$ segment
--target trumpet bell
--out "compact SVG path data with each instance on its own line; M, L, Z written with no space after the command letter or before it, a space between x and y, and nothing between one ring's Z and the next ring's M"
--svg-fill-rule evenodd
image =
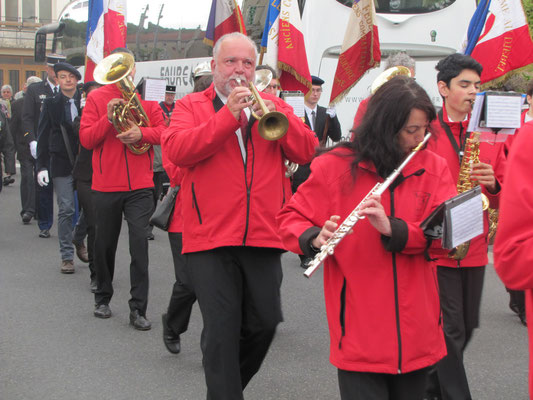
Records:
M283 113L276 111L272 111L265 114L259 119L258 126L258 131L263 138L270 141L274 141L279 139L283 137L286 133L288 129L289 125L288 119Z
M98 63L93 73L94 80L102 85L106 85L118 82L128 75L134 67L135 63L133 56L128 53L122 52L118 52L108 56Z

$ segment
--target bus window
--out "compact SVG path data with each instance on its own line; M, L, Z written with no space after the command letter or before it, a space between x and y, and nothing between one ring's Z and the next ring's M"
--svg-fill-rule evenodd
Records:
M376 13L416 14L420 14L432 12L443 9L453 4L456 0L376 0ZM351 8L353 4L353 0L336 0L341 4Z

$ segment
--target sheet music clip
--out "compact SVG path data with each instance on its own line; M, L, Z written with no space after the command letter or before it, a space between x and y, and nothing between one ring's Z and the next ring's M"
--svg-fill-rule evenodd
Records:
M426 237L431 240L442 238L442 247L446 249L451 249L483 233L483 212L481 204L481 187L477 186L445 201L438 206L420 225Z

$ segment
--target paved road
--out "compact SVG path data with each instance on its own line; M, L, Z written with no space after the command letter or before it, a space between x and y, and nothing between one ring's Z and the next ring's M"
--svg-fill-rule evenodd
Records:
M76 260L76 274L60 275L57 233L55 224L50 239L39 239L36 222L23 226L19 216L19 182L0 192L0 400L78 400L101 398L116 400L152 399L157 400L200 400L206 398L199 345L201 318L198 308L194 308L189 331L182 336L183 352L176 357L168 353L162 343L160 317L168 302L173 281L171 257L166 233L155 230L156 240L150 243L150 299L147 316L153 321L153 330L146 332L135 331L128 324L128 306L129 290L127 230L124 226L117 254L115 293L111 306L114 314L110 320L100 320L93 317L93 298L89 290L88 267ZM280 328L262 369L245 391L246 399L275 400L321 400L338 399L336 371L328 362L328 337L324 312L321 273L316 273L310 281L303 277L298 258L291 253L284 256L283 306L285 321ZM487 272L483 302L482 323L466 352L466 362L474 399L527 399L527 331L507 307L507 296L490 265Z

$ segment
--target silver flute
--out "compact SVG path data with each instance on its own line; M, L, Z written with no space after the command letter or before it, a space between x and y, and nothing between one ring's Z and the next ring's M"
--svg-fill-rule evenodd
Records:
M364 216L359 215L363 204L373 195L381 195L393 182L418 151L425 145L431 136L431 133L428 132L421 143L415 148L411 152L401 164L386 178L384 182L378 182L357 206L348 216L335 231L333 234L321 248L320 252L315 255L308 267L303 274L309 279L314 272L324 261L328 256L333 255L335 248L341 241L353 228L360 219L364 219Z

